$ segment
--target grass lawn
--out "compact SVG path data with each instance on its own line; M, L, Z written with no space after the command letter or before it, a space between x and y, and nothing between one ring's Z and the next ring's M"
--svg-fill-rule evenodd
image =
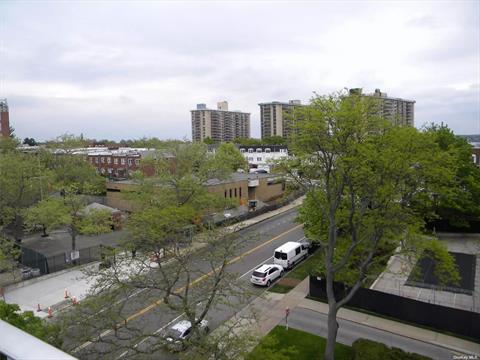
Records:
M268 353L279 354L291 347L294 352L287 357L297 360L323 359L323 355L326 343L326 339L315 335L291 328L287 331L284 326L276 326L268 335L264 337L260 343L246 358L246 360L252 360L263 359L265 349ZM353 351L351 347L337 343L335 349L335 359L340 360L345 359L349 360L353 358Z
M322 253L319 250L314 253L305 260L295 267L290 271L284 275L283 279L292 279L303 280L312 273L317 265L321 258ZM290 286L276 283L268 291L279 293L288 293L294 286Z

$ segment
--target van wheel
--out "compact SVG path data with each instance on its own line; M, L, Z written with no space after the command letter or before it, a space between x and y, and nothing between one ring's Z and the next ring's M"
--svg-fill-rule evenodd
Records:
M271 282L272 281L268 280L266 285L268 286L266 287L270 287L271 283Z
M283 277L284 273L284 270L281 270L280 275L279 277Z

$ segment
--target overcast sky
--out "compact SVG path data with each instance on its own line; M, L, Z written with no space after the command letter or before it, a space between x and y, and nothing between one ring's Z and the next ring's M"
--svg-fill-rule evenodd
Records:
M214 109L218 100L228 100L230 109L251 112L252 137L260 137L259 102L296 99L307 102L314 92L325 94L344 88L362 87L367 93L379 88L390 96L416 100L415 118L416 126L431 122L445 122L458 134L480 133L480 1L358 1L278 2L274 1L170 2L75 2L9 1L1 0L0 5L0 97L8 97L11 124L19 138L33 137L39 140L50 139L67 132L98 139L107 138L116 140L152 136L163 138L191 138L190 111L200 102Z

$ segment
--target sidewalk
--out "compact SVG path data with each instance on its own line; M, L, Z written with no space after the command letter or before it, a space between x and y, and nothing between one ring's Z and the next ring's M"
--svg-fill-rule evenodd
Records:
M346 320L405 337L410 338L434 345L439 346L463 353L464 352L471 354L480 354L480 344L421 328L348 309L343 308L338 311L338 318ZM307 309L326 314L328 313L328 304L305 298L308 293L309 280L307 277L298 285L287 294L280 294L267 292L266 297L262 298L258 298L247 307L253 308L256 313L262 314L258 322L255 330L260 332L262 336L268 334L273 328L279 324L285 324L285 309L288 307L291 311L298 307ZM245 312L249 310L244 309Z
M35 315L45 318L48 314L48 308L50 306L54 312L72 305L71 297L75 296L78 301L83 299L88 295L96 278L86 276L84 269L94 270L98 268L99 262L88 264L54 273L37 278L24 281L6 287L4 295L6 303L15 303L19 305L22 311L34 311ZM225 229L229 232L235 232L261 222L299 206L303 202L304 196L289 204L276 210L262 214L256 217L230 226ZM193 246L198 249L202 248L204 244L200 242L194 242ZM65 293L66 289L70 298L65 299ZM36 312L39 303L42 311Z

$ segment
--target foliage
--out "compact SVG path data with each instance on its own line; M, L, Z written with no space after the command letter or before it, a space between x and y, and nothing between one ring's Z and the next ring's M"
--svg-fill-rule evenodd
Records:
M22 224L21 214L24 209L38 201L47 191L50 185L53 181L53 173L44 167L33 154L23 154L16 151L11 151L0 155L0 229L8 225L12 225L16 238L21 238Z
M14 242L10 240L5 238L0 235L0 272L5 271L10 271L14 275L18 258L21 253L18 247Z
M148 138L144 136L143 138L130 140L122 140L118 143L122 146L127 147L141 148L158 149L167 149L181 144L187 142L184 140L169 139L167 140L161 140L155 137Z
M195 246L190 247L192 239L185 236L186 231L193 227L202 228L202 217L217 209L223 209L230 204L230 200L209 192L203 184L210 178L224 179L231 173L228 164L220 163L214 155L208 153L205 145L198 143L191 144L181 143L167 150L176 159L172 167L172 160L163 156L153 156L145 161L154 171L154 176L146 178L139 174L134 180L136 184L127 196L136 206L127 223L128 239L124 250L136 250L136 256L132 258L119 256L109 269L91 273L97 279L93 291L96 295L83 305L76 307L76 313L68 323L75 323L75 329L67 332L67 336L87 335L89 341L101 343L101 348L107 352L122 350L138 355L157 353L169 345L162 333L156 332L149 334L128 320L125 309L137 308L139 302L147 304L153 302L147 308L162 306L162 311L169 311L177 316L181 314L193 324L192 336L185 344L198 358L211 359L211 353L218 359L226 359L225 353L233 351L230 338L205 336L199 329L199 323L218 307L236 309L243 304L249 293L237 279L236 275L227 271L230 260L247 239L238 239L234 234L215 229L204 230L195 240ZM120 332L115 332L110 338L97 335L104 332L105 323L117 329L117 324L122 327ZM147 336L149 340L148 348L135 346L136 342L143 342ZM93 318L87 315L92 312L99 314ZM125 336L130 340L126 343ZM238 344L238 339L232 339Z
M269 334L262 339L260 343L246 358L248 360L298 359L296 360L324 359L321 355L325 347L326 342L324 338L299 330L292 328L287 329L283 326L276 326ZM342 344L335 344L335 353L336 359L341 359L350 360L352 357L352 351L350 347Z
M10 137L0 137L0 154L10 153L11 152L15 152L17 147L19 143L18 139Z
M68 224L70 220L68 212L68 209L62 200L58 198L48 198L41 201L29 208L24 213L24 219L26 226L29 231L36 230L37 226L41 226L46 236L50 230L52 230Z
M262 139L248 138L238 138L233 141L233 143L245 146L269 145L287 145L287 140L284 138L280 136L273 136L271 137L266 137Z
M86 204L85 200L82 196L77 194L75 187L64 190L64 196L61 198L52 197L44 200L31 207L24 212L25 216L25 220L28 229L33 230L38 226L42 226L47 231L59 228L65 226L70 234L72 241L72 250L76 250L76 238L78 234L95 235L110 232L113 221L110 212L103 210L94 210L87 212L85 209Z
M239 169L246 171L248 170L248 163L245 158L233 143L221 143L217 149L215 154L215 158L219 165L220 166L227 166L232 172L236 172Z
M452 226L461 227L469 227L469 220L478 220L480 216L480 170L472 161L472 156L471 145L463 138L455 136L451 130L445 125L438 125L432 124L425 128L425 132L432 137L442 153L454 159L451 168L454 172L454 185L432 194L433 201L430 205L431 209L440 219L447 220Z
M383 344L374 341L363 339L357 339L352 345L352 347L354 354L353 360L401 360L426 360L430 359L430 358L413 353L408 353L400 349L396 348L390 348Z
M16 304L8 304L5 302L0 300L0 319L1 319L18 328L54 346L59 347L63 344L60 335L60 326L53 324L49 324L45 321L35 316L32 311L20 312L20 307Z
M393 254L395 248L406 249L412 254L417 254L418 244L424 239L418 236L425 212L411 205L452 183L452 158L441 153L432 137L413 128L395 126L378 116L378 103L367 97L340 93L314 97L310 105L298 109L294 115L298 117L291 147L297 158L284 160L282 167L308 191L298 219L304 223L306 236L319 244L324 256L324 276L327 282L327 294L329 304L328 337L325 358L332 359L337 330L336 313L378 269L378 264ZM335 298L332 285L340 276L348 279L352 286L348 294L342 299Z
M34 138L30 138L26 137L23 141L22 144L31 146L35 146L38 145Z
M58 150L62 150L62 152L67 153L71 152L73 149L84 148L88 147L91 141L83 137L83 135L77 136L73 134L66 133L57 137L56 139L48 141L46 143L47 148L55 149Z

